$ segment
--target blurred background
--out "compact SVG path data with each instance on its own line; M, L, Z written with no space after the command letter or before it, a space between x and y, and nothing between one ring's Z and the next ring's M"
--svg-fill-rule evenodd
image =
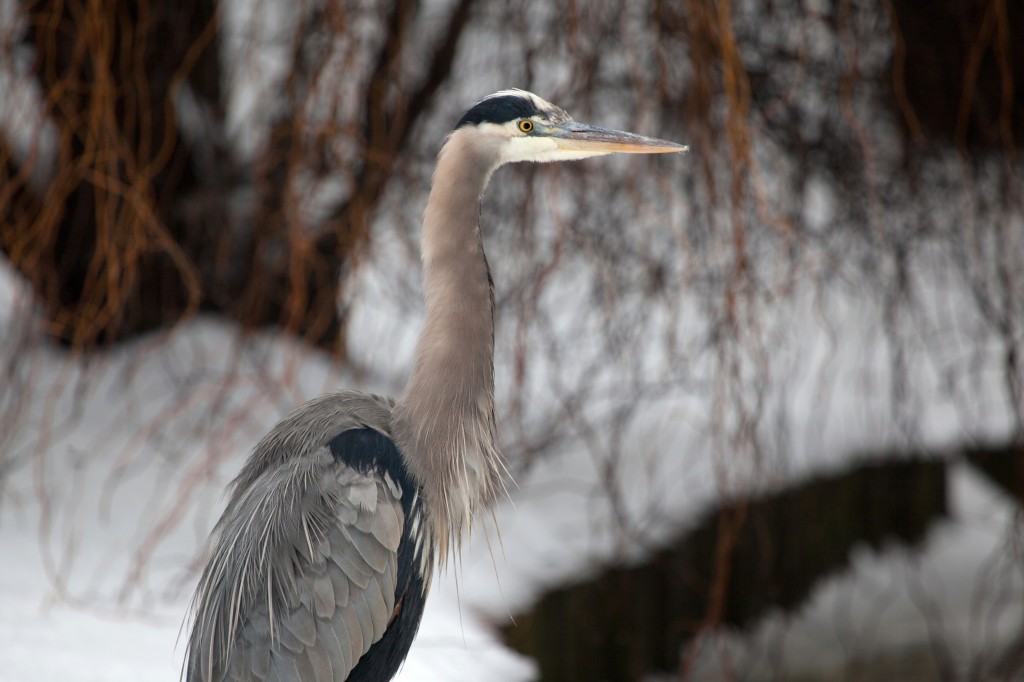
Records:
M225 501L222 492L252 445L290 408L322 392L345 386L396 395L404 384L422 314L417 233L436 152L461 113L484 95L510 86L530 89L585 121L690 144L689 156L599 159L555 166L514 166L496 172L483 205L483 231L497 294L496 370L501 442L517 484L455 566L436 576L426 618L400 680L1024 680L1024 116L1024 5L1011 0L781 0L512 1L508 0L0 0L0 555L1 678L12 681L177 679L183 651L176 641L196 577L196 558Z

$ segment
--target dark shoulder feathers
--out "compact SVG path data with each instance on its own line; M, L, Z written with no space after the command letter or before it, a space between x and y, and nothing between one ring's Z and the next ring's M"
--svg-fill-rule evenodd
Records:
M364 427L347 429L330 440L327 445L335 459L365 474L374 471L390 474L393 480L403 486L404 490L412 491L414 488L401 455L390 438L371 428Z
M419 554L425 548L416 539L416 533L426 528L418 491L405 466L402 456L391 439L378 431L366 427L345 430L329 441L328 447L335 459L364 473L388 474L401 488L401 501L405 517L403 535L398 551L397 562L398 571L393 614L383 637L369 647L349 674L346 682L373 682L392 679L405 659L418 630L423 613L429 576L422 575L418 569L423 563Z

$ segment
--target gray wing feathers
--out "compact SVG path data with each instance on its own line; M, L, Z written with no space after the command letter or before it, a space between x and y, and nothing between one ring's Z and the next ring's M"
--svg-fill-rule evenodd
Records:
M392 546L394 538L401 538L404 520L402 516L401 508L390 505L386 505L378 510L377 514L364 526L356 526L359 530L371 533L380 545L386 548L390 553L395 554L398 550L398 545ZM392 493L398 499L401 494L396 485L396 491Z
M197 593L195 623L189 646L188 679L203 682L240 681L327 682L344 680L368 648L383 636L393 614L397 574L397 552L404 522L399 489L387 476L366 475L336 462L325 449L315 454L295 459L268 470L237 495L219 525L219 538Z
M313 611L319 620L329 620L333 619L334 612L337 605L335 601L335 592L329 575L327 574L325 565L323 572L315 576L312 585Z

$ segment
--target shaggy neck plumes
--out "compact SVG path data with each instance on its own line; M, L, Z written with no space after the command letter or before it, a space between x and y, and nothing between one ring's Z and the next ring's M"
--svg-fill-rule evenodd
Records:
M502 487L503 463L496 447L493 387L493 290L478 223L480 200L498 158L495 150L475 143L457 130L449 137L439 155L432 188L424 216L421 239L426 310L425 324L416 348L415 361L410 380L393 414L393 435L425 497L436 540L443 558L450 544L458 548L462 534Z

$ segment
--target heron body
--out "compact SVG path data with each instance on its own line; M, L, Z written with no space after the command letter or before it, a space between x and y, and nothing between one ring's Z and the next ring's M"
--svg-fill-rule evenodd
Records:
M321 396L294 410L261 440L232 484L230 500L210 539L208 560L193 599L193 619L185 671L188 682L325 682L390 680L401 665L417 632L435 563L443 559L503 488L505 468L497 447L493 391L493 288L478 221L482 197L493 171L508 162L569 160L612 153L658 153L686 151L682 145L577 123L564 111L527 91L509 90L493 94L469 109L442 145L424 217L421 237L426 313L409 382L398 401L348 390Z

